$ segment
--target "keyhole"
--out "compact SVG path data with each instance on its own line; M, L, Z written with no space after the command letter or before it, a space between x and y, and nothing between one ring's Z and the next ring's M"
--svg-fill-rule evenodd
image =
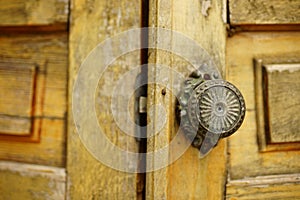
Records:
M219 112L223 111L223 108L220 106L219 105L217 109Z
M216 105L216 114L219 116L221 116L225 114L226 110L226 105L222 102L218 102Z

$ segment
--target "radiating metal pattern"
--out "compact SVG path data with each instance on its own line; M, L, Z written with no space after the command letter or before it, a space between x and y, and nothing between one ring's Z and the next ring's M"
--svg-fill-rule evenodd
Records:
M237 94L229 88L222 86L215 86L208 89L200 96L199 103L200 114L199 115L199 120L203 127L209 131L213 133L220 134L230 130L238 121L240 117L241 106Z

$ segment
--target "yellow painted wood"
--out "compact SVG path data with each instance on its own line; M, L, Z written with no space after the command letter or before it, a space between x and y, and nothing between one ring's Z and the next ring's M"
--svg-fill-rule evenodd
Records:
M37 165L34 165L19 163L0 161L0 199L3 200L9 199L12 200L21 200L19 199L28 200L36 199L47 200L61 200L65 199L66 181L66 173L64 168L53 167Z
M16 117L12 116L0 115L0 130L1 134L6 135L12 135L25 136L30 134L31 132L31 127L32 123L30 118L28 117Z
M283 24L300 24L300 9L299 11L300 2L297 0L271 0L267 1L261 0L246 1L234 0L229 0L229 12L230 24L235 25L263 24L274 24L278 25Z
M300 142L300 129L299 125L300 121L300 116L298 112L300 109L300 78L300 63L296 64L281 64L265 65L265 76L267 84L267 103L269 115L269 125L270 143L298 142Z
M30 134L31 130L31 117L33 109L33 104L35 85L36 74L36 70L35 66L14 66L10 63L5 64L4 62L2 66L0 62L0 92L1 90L0 99L0 132L4 134L26 135Z
M74 82L81 64L92 49L96 47L102 41L131 28L139 28L141 21L141 1L124 0L120 1L97 0L93 1L75 0L71 2L70 46L69 47L70 51L69 58L70 62L69 75L69 98L68 145L68 161L67 165L68 177L68 199L138 199L138 189L144 186L138 186L138 174L121 172L103 164L92 156L83 145L75 129L72 112L72 99ZM125 150L129 151L138 152L138 144L134 138L125 134L117 125L112 115L110 104L112 92L115 85L122 75L140 64L140 52L136 51L120 57L107 69L100 80L95 96L97 102L95 106L98 119L107 137L116 145ZM109 148L102 148L113 159L114 157L109 150ZM116 117L122 120L128 120L121 117L123 113L119 113ZM87 134L95 131L87 128L85 131ZM121 106L124 101L123 99L117 99ZM84 117L89 121L90 115ZM116 160L116 162L121 162L121 160Z
M0 63L10 68L4 72L9 72L15 65L25 70L28 66L36 68L36 76L34 92L30 106L26 103L24 95L16 88L10 88L10 92L1 93L1 105L7 115L16 118L25 116L21 111L25 108L27 115L27 119L31 122L29 136L21 137L0 136L0 159L14 160L38 164L57 166L65 166L65 124L66 104L67 82L67 56L68 52L67 47L67 34L63 32L42 34L44 33L31 33L29 32L20 34L4 33L0 34ZM20 84L24 87L33 87L29 84L21 84L21 75L17 73L10 74L11 81L11 85L16 85ZM2 122L6 124L7 118L2 118ZM10 85L7 82L6 86Z
M28 66L15 66L11 63L0 63L0 80L1 82L0 87L1 91L0 102L0 114L12 115L16 115L25 117L29 117L31 114L34 89L35 74L36 72L34 65Z
M294 69L295 65L297 66L300 61L296 55L292 56L290 55L282 55L281 57L257 58L254 61L254 65L255 99L258 142L260 151L296 150L300 148L300 143L288 143L287 138L293 138L296 142L297 134L297 123L292 122L293 120L297 121L297 117L291 112L285 112L288 108L292 110L297 110L297 100L298 96L295 93L297 90L297 70ZM273 83L271 88L269 83L268 76L267 68L272 66L278 68L282 73L278 82ZM272 142L272 137L278 133L278 127L280 130L285 129L282 133L276 136L283 139L281 142L277 143ZM277 91L280 95L276 98L270 97L269 93L277 95ZM290 80L293 77L295 82L292 82L292 86L287 84ZM292 95L294 98L290 99L288 93L290 92L294 93ZM273 123L277 127L275 130L271 127ZM286 119L291 115L293 116L290 120ZM273 120L275 114L277 120ZM286 99L283 101L277 101L281 99ZM274 109L278 111L274 114ZM277 88L285 88L282 90ZM273 118L271 115L273 110ZM289 70L290 67L294 68ZM281 82L285 79L284 83ZM287 76L291 76L288 79ZM284 108L283 110L277 110Z
M278 174L299 173L300 151L290 150L288 147L284 149L276 148L274 152L261 152L259 144L259 134L263 130L262 121L259 113L259 109L263 103L257 100L257 105L255 99L260 99L261 92L255 93L254 59L258 60L261 59L263 63L269 64L292 63L294 58L299 58L300 52L300 36L299 32L247 32L237 34L227 40L227 52L226 56L227 68L227 79L239 88L245 99L247 107L246 117L244 122L240 129L229 139L229 155L230 176L232 180L256 176Z
M32 25L50 25L58 23L65 23L68 21L69 7L69 0L8 0L0 2L0 26L18 26L23 25L21 26Z
M230 181L227 183L226 194L226 199L232 200L239 199L251 199L255 200L260 199L268 199L272 200L279 199L300 199L300 184L299 177L300 179L300 174L289 174L287 175L278 175L257 177L251 178L247 178L239 180Z
M167 167L147 174L146 182L146 199L222 199L224 193L226 173L226 144L223 139L219 144L205 159L199 159L199 151L191 146L176 162ZM225 41L226 33L223 15L226 10L226 4L221 1L211 1L211 7L207 11L207 17L204 16L205 12L201 12L204 2L195 0L187 1L150 0L149 27L157 27L170 29L184 34L200 44L211 56L221 71L225 70ZM175 117L176 100L173 91L166 90L166 95L163 91L165 86L157 84L152 84L148 86L148 107L158 104L164 106L166 113L165 117L159 114L161 108L158 108L153 112L157 114L148 119L154 124L149 128L148 132L157 134L153 137L148 139L148 152L155 151L169 144L169 143L178 130L178 126ZM163 64L186 76L191 72L192 66L181 58L164 51L156 49L149 49L149 63L154 63ZM149 69L149 78L159 79L167 85L174 82L172 73L164 72L159 66ZM167 44L171 44L172 39L172 35L163 39L152 33L149 43L155 44L158 39ZM186 140L182 137L182 143L175 145L174 149L169 149L169 157L172 157L172 151L176 151ZM148 167L155 164L155 160L159 160L159 157L154 157L150 163L147 163ZM163 128L159 129L158 124L166 120ZM197 54L188 48L181 51Z
M41 120L36 120L36 123L34 123L34 129L41 129L37 131L41 134L36 142L18 140L18 138L1 138L0 143L0 158L3 160L12 160L22 162L52 166L65 167L65 154L66 150L65 137L65 121L61 119L43 119Z
M36 34L28 32L29 33L15 34L4 33L0 35L0 42L1 46L0 51L1 58L0 59L0 63L4 63L11 66L17 65L26 68L28 65L37 67L37 80L35 92L36 92L35 107L34 115L39 117L43 116L63 118L66 112L67 65L68 45L67 37L68 37L66 32L42 34ZM11 101L18 101L17 97L16 99Z

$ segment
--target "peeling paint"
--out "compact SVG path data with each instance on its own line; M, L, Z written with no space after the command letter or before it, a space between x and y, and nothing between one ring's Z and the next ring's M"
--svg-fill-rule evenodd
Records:
M275 64L273 65L266 65L267 71L271 73L276 72L280 72L287 71L291 73L295 72L300 70L300 64Z
M25 199L32 199L61 200L65 199L66 187L66 173L64 168L51 167L45 166L28 164L11 162L1 161L0 164L0 193L2 199L10 199L14 200Z
M211 9L211 0L203 0L202 3L202 7L201 12L203 16L207 17L208 15L208 11L210 7Z
M22 176L27 176L32 177L39 176L51 179L55 179L57 181L65 181L65 179L66 173L64 168L62 168L47 166L28 164L20 163L4 161L0 161L0 171L4 171L5 170L13 172L18 173Z

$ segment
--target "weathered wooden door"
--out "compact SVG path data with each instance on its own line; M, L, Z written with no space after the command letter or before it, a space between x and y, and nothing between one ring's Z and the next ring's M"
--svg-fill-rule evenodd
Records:
M0 199L64 199L66 190L65 186L66 173L65 169L66 161L66 147L67 93L68 53L68 20L69 6L68 1L59 1L53 0L47 1L31 0L27 1L17 0L0 1L0 131Z
M300 122L299 107L300 94L299 85L299 60L300 54L299 35L299 1L240 1L236 0L224 1L172 1L152 0L150 4L149 26L155 26L171 29L187 35L206 49L218 66L224 77L240 89L245 98L247 108L245 121L240 129L232 136L220 142L207 157L199 159L197 149L191 147L176 161L167 167L147 174L146 181L146 199L299 199L299 173L300 169L299 154L299 126ZM178 130L178 124L175 117L175 109L176 105L175 94L171 91L163 92L166 86L160 85L148 85L148 105L157 104L164 105L166 112L166 122L164 127L160 129L154 125L151 130L158 133L153 137L148 139L148 151L158 150L171 142ZM162 63L183 74L188 77L190 65L177 56L157 49L151 49L148 61L158 64ZM173 73L162 73L159 65L149 73L149 77L164 77L165 82L172 84L177 81ZM161 39L157 33L157 41L174 44L174 35ZM182 145L183 141L169 151L169 159ZM187 48L182 51L192 54L198 54L191 49ZM158 123L162 117L156 114L153 120ZM152 162L155 163L159 158L154 158Z
M230 23L236 33L227 39L226 56L227 78L239 86L247 100L247 119L239 133L228 139L228 176L226 190L226 199L299 199L300 195L299 190L300 185L299 180L300 162L299 141L300 131L299 126L300 122L299 105L300 99L299 80L300 76L299 65L300 52L299 11L299 1L260 1L249 2L229 1Z
M0 156L0 199L206 199L300 199L300 193L300 141L299 116L300 88L300 25L299 0L248 1L227 0L141 0L137 1L79 0L62 1L58 0L44 1L40 0L18 1L9 0L0 3ZM176 117L177 93L180 87L180 81L184 79L206 59L212 61L218 68L224 78L238 87L245 98L247 110L245 120L241 128L230 138L221 140L215 148L204 158L199 158L199 150L192 147L184 148L188 143L186 138L181 135L175 144L169 145L180 131ZM120 148L129 154L118 154L115 147ZM186 59L200 56L199 63ZM151 27L138 35L140 27ZM98 124L105 136L99 138ZM145 136L146 130L148 138L136 139L137 136ZM129 152L133 152L142 156L133 156ZM108 146L103 140L111 142ZM147 130L143 128L148 123Z
M148 15L141 12L145 2L120 1L44 0L9 0L0 2L0 128L0 199L129 199L136 199L142 196L143 183L140 175L135 173L125 173L106 166L94 158L79 138L74 125L72 102L74 83L80 66L89 53L100 42L130 28L138 28L144 24L142 18ZM97 103L97 118L104 123L106 135L118 146L131 151L138 151L139 144L134 137L123 134L114 122L107 102L111 102L111 95L110 91L122 74L141 64L140 50L125 56L117 57L99 81ZM109 155L113 158L108 149L101 147ZM126 119L117 113L116 119ZM122 103L122 99L118 98L115 102ZM90 134L92 127L85 131Z

